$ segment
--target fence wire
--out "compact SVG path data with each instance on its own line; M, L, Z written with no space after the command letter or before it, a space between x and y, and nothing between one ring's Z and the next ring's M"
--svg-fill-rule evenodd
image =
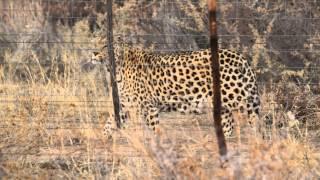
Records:
M0 83L0 132L2 153L8 156L31 155L30 151L21 152L3 145L7 142L12 143L12 137L23 136L24 127L31 139L37 137L31 129L37 129L44 138L53 141L47 143L37 142L36 155L64 156L56 152L38 153L39 149L56 149L59 132L63 140L76 136L69 132L76 131L83 139L86 129L95 135L95 140L102 140L99 134L112 108L109 90L109 82L103 66L90 64L91 53L99 50L105 43L105 28L106 0L40 0L15 2L4 0L0 2ZM243 53L249 60L258 77L258 84L262 100L262 114L274 116L274 109L283 109L301 114L300 118L304 119L307 115L298 103L306 104L305 108L311 111L318 111L320 88L319 76L320 72L320 14L319 10L320 2L315 0L295 1L286 0L274 2L263 1L219 0L218 5L219 46ZM208 40L207 13L205 1L169 1L165 0L151 1L114 0L114 37L120 37L128 46L143 48L162 53L177 51L192 51L209 47ZM184 120L189 117L174 114L166 117L165 126L170 131L177 130L186 133L212 133L213 123L190 120L187 124ZM143 157L147 155L129 151L114 155L121 157ZM144 130L144 122L132 122L134 129ZM17 143L15 149L26 147L25 141L21 144ZM303 102L297 98L302 94L306 98ZM200 118L209 119L203 113ZM119 144L127 140L124 136ZM96 159L104 156L98 153ZM131 110L138 107L128 106ZM198 119L196 115L191 119ZM199 123L199 128L194 128ZM212 155L207 151L207 156Z

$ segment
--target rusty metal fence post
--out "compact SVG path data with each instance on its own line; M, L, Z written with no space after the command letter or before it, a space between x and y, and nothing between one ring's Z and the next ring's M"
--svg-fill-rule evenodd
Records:
M213 83L213 89L214 93L213 104L214 109L213 110L213 115L216 134L218 142L219 149L219 153L221 157L221 158L226 157L227 153L227 148L224 135L222 128L221 121L221 109L220 78L220 72L218 50L218 37L217 32L216 11L216 0L208 0L209 18L210 26L209 24L210 32L211 56L211 67Z
M113 1L111 0L107 0L107 35L108 55L111 67L110 73L110 77L112 86L112 92L114 111L114 115L116 123L118 128L120 128L121 124L120 117L120 103L118 89L117 83L115 79L116 77L116 67L114 54L113 47L113 20L112 15L113 15L112 11L112 7Z

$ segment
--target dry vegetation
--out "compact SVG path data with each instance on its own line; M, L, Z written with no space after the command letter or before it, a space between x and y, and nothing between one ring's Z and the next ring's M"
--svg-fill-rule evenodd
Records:
M220 4L220 35L221 46L236 49L251 57L261 83L260 87L262 100L262 133L255 134L241 122L240 128L241 132L235 137L228 140L230 161L226 168L220 168L219 159L211 114L191 117L174 114L161 114L162 131L155 135L147 130L137 117L132 117L130 129L123 131L119 131L113 140L102 139L101 129L112 108L106 79L102 69L94 68L86 62L90 52L101 45L100 37L105 33L104 12L104 1L32 1L23 0L19 3L8 0L0 0L0 6L0 155L0 178L21 179L76 179L80 178L115 179L217 179L316 179L320 177L320 132L319 49L320 5L318 1L248 1L242 4L233 3L228 1ZM164 51L172 49L194 49L207 47L206 1L164 1L126 1L115 1L115 34L123 36L128 43Z

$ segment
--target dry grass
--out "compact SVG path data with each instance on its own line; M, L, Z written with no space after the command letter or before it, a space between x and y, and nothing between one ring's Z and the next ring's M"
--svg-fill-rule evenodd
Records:
M17 178L96 178L129 179L174 178L183 179L210 179L214 178L233 179L240 177L283 179L281 178L307 179L320 177L320 155L317 149L319 145L319 129L308 130L302 126L290 126L288 122L280 129L276 128L272 131L265 127L265 132L269 135L267 139L263 139L259 136L254 136L250 129L242 125L240 142L235 138L228 139L229 155L230 160L226 168L220 168L217 146L212 123L207 115L189 117L176 114L163 114L161 118L162 130L155 135L147 129L134 116L129 129L117 132L113 141L104 139L101 132L104 120L112 110L110 100L107 96L93 96L100 93L99 88L92 88L91 94L84 92L77 92L77 95L71 96L73 89L79 87L73 84L12 84L5 83L1 85L1 103L1 111L2 118L0 135L1 139L0 171L4 177ZM262 110L268 110L274 117L276 121L291 121L287 118L278 114L287 114L274 108L271 112L265 105ZM263 94L263 105L267 96L273 96L270 94ZM50 96L43 94L50 92ZM94 87L94 83L89 86Z
M283 76L272 86L260 87L262 94L262 133L255 134L242 122L239 135L228 140L229 162L225 168L221 169L211 115L187 116L176 114L161 114L161 130L155 134L149 131L139 119L133 115L129 129L117 132L113 140L104 139L101 132L104 122L112 110L111 100L104 75L98 70L92 71L82 63L88 59L91 50L101 46L100 36L106 31L102 28L92 32L90 22L84 17L67 25L59 24L60 20L50 24L43 13L42 4L36 2L19 4L4 0L0 2L0 7L7 7L6 11L0 12L0 32L9 36L0 36L0 43L4 46L0 50L0 178L9 179L128 179L295 179L316 179L320 177L320 127L318 69L312 69L318 56L317 50L309 56L299 52L291 52L292 57L302 59L306 67L291 71L283 71L286 67L281 53L274 50L266 55L264 42L274 40L274 47L280 46L282 42L269 37L274 31L279 32L281 21L266 18L266 35L262 35L263 23L253 21L244 27L232 21L221 21L221 30L227 34L236 34L234 38L226 37L227 45L237 47L252 54L254 66L267 65L259 74L262 80ZM148 34L152 33L159 36L150 37L140 40L130 39L128 40L158 49L179 48L183 49L203 47L207 44L207 40L186 37L160 36L164 34L195 34L206 33L205 22L200 12L204 12L205 1L201 1L199 6L195 3L187 3L185 7L180 1L164 11L164 3L149 2L138 4L131 0L115 10L116 16L115 31L119 34L125 33ZM245 3L241 12L245 14L257 10L257 14L273 13L283 10L283 6L273 6L263 1L258 8L251 4ZM233 17L234 4L221 4L221 18ZM171 20L141 22L137 25L137 18L130 21L131 17L163 19L164 12L172 15ZM255 39L251 45L239 35L241 31L250 32ZM98 27L103 27L103 14L94 11ZM318 38L310 36L307 42L300 44L308 48ZM56 12L61 16L70 17L69 10L63 8ZM34 9L37 11L24 11L17 16L17 9ZM291 83L297 77L301 79L302 83ZM150 7L139 14L143 5ZM181 17L196 18L187 22ZM245 41L240 47L239 41ZM275 55L281 60L273 59Z

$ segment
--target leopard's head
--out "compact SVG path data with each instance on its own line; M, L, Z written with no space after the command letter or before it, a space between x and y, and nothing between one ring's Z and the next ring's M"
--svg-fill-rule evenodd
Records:
M106 67L107 72L111 72L111 60L109 57L108 47L109 46L105 45L99 51L95 51L91 53L91 56L90 63L94 65L98 65ZM116 79L118 82L121 81L121 74L117 72L121 72L122 65L123 63L124 51L122 47L122 46L115 44L113 49L114 55L115 64L116 68Z

